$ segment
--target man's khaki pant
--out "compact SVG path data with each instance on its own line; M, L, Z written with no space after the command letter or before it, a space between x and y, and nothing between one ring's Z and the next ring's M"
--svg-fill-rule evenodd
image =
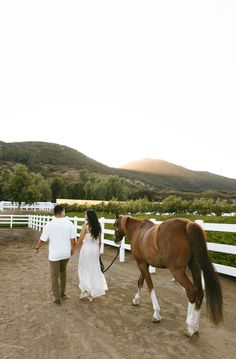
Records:
M62 259L64 260L54 261L49 261L50 265L50 268L51 282L53 294L56 299L60 299L65 293L66 285L66 267L69 260L70 259ZM60 286L59 283L59 277L60 279Z

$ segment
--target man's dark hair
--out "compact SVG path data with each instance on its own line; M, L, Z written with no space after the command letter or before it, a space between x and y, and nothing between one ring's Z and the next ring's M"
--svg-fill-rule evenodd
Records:
M59 214L65 210L64 206L62 205L56 205L54 208L54 213L55 215Z

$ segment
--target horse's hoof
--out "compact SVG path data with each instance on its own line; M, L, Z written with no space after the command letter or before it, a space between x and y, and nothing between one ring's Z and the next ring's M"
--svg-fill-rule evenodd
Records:
M184 329L184 333L187 337L191 337L191 333L189 332L187 328Z
M139 301L138 303L133 301L132 302L132 306L139 306Z
M153 316L152 321L154 323L159 323L161 320L161 316L158 317L160 318L154 318Z
M191 329L186 327L184 330L184 333L187 337L192 338L198 336L199 334L198 330L191 330Z

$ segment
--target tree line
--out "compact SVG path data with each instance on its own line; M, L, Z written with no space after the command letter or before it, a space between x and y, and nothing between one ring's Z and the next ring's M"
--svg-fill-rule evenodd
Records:
M115 175L100 175L92 173L87 170L82 170L75 174L60 175L49 178L44 178L41 174L32 172L25 166L19 165L13 170L6 169L1 172L0 177L0 200L6 200L6 201L31 203L39 201L51 201L55 202L59 198L82 199L89 199L107 201L111 201L107 204L103 203L94 209L106 212L115 212L132 213L143 212L176 213L193 213L206 214L211 213L220 214L224 212L236 212L236 196L211 190L200 193L176 193L173 191L164 191L160 192L145 187L140 184L136 184L131 181Z
M128 200L124 202L120 202L116 200L112 200L107 203L101 202L100 204L92 205L91 208L98 212L105 213L127 213L132 214L145 213L162 215L167 213L169 214L190 215L194 214L203 215L212 214L220 217L224 213L236 213L236 203L229 203L225 200L219 199L215 200L202 198L190 200L184 200L180 197L171 195L167 197L161 202L152 202L145 198L134 200ZM65 204L66 210L69 212L76 212L83 213L87 209L86 205L81 205L73 204L71 205Z
M93 174L86 170L78 171L78 175L66 176L57 175L51 178L45 178L40 174L29 171L25 165L18 165L15 170L6 169L1 172L0 177L0 200L6 200L16 202L21 202L32 203L38 201L51 201L56 202L56 198L89 199L108 200L116 197L119 200L126 200L131 193L131 185L124 179L118 176L114 175L105 176Z

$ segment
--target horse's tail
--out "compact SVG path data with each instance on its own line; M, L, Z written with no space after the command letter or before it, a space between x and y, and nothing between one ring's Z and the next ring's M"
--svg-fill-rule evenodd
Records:
M198 264L202 271L205 282L206 303L210 318L213 323L218 324L223 320L223 302L221 286L216 272L210 259L208 255L205 233L198 223L190 222L187 225L187 231L188 235L191 245L193 253L193 258Z

